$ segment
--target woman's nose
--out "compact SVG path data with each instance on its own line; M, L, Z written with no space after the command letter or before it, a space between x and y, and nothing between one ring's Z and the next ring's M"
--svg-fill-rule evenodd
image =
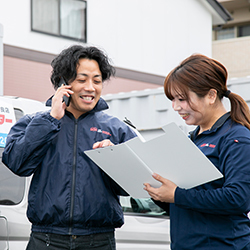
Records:
M175 111L179 111L181 108L178 101L172 101L172 107Z

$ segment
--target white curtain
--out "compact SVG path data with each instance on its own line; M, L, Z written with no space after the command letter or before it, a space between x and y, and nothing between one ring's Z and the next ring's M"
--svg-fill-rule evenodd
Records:
M63 35L69 37L80 39L85 39L85 13L86 3L82 1L76 0L61 0L61 10L60 8L61 14L61 35Z
M32 28L35 30L54 34L59 35L59 6L58 1L60 0L33 0L32 9Z

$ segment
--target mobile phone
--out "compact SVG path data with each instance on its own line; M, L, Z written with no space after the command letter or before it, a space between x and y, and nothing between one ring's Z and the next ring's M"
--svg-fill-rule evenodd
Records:
M64 95L63 98L63 102L65 102L66 106L69 106L70 101L71 97L71 94L69 97ZM59 83L59 87L62 85L68 85L64 79L65 78L61 77Z

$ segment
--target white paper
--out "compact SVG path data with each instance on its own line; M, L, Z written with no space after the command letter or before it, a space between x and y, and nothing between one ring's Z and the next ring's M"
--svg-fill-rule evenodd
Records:
M169 179L182 188L191 188L222 177L224 176L218 170L210 161L184 133L180 129L175 123L171 123L163 127L165 134L151 140L144 142L137 137L130 140L124 143L114 146L85 151L86 154L106 173L134 198L145 198L149 197L148 193L143 189L143 183L148 183L154 187L160 187L161 183L155 180L152 176L153 172L159 174L165 178Z

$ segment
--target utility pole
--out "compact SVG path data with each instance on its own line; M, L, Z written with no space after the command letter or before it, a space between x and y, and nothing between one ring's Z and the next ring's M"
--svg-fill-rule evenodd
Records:
M4 95L3 94L3 26L0 22L0 96Z

